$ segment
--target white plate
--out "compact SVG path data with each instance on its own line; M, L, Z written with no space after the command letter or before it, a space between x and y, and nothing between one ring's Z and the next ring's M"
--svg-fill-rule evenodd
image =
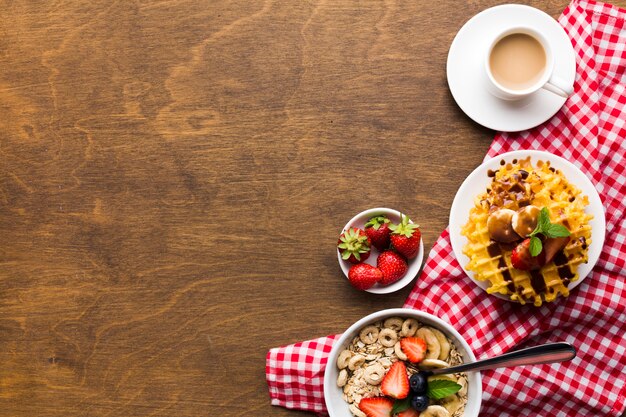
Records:
M365 291L377 294L384 294L394 292L403 288L411 282L416 276L421 268L424 252L423 240L420 238L420 247L417 257L413 259L407 260L408 268L406 275L399 280L391 284L384 286L377 284ZM394 223L398 224L401 220L401 214L399 211L387 208L373 208L364 211L353 217L344 227L341 232L342 233L351 227L356 227L364 230L364 224L373 216L384 214ZM337 255L340 266L347 279L349 270L352 264L342 259L338 249ZM370 255L365 263L376 266L377 257L381 253L372 245Z
M509 162L515 159L520 160L530 156L533 164L540 160L549 161L551 166L561 171L567 179L570 182L580 189L584 195L588 196L589 204L585 211L595 216L590 222L592 230L591 235L592 242L589 247L588 258L588 263L579 265L578 269L579 279L571 283L568 288L571 290L580 284L589 274L597 262L604 243L605 235L605 214L601 200L593 184L581 170L567 160L547 152L531 150L522 150L502 154L486 161L472 172L461 185L454 199L451 209L449 230L453 251L461 266L469 277L481 288L486 289L490 286L490 281L476 281L473 272L464 269L470 259L461 251L467 243L467 238L461 234L461 228L468 222L470 210L474 205L474 198L479 194L483 193L491 181L487 174L488 170L498 170L501 166L499 161L504 160ZM507 300L511 300L504 295L496 293L495 296Z
M452 95L459 106L468 116L481 125L495 130L511 132L525 130L536 126L551 118L562 106L567 99L542 89L526 98L515 101L501 100L487 91L487 77L484 70L484 61L491 37L512 24L528 26L544 33L549 42L555 58L554 74L573 85L576 71L575 53L568 36L558 22L544 12L529 6L513 4L508 4L489 8L472 17L458 32L450 47L447 63L447 78Z

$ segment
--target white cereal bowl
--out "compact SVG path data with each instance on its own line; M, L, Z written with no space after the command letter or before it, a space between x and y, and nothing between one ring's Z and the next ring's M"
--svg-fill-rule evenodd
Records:
M422 323L438 329L451 339L458 350L462 355L464 363L475 362L476 359L469 345L457 331L448 323L430 314L413 309L397 308L379 311L371 314L359 320L348 328L334 345L329 355L324 377L324 399L330 417L353 417L349 409L348 403L342 399L342 389L337 386L338 370L336 364L338 356L350 343L363 327L378 321L397 316L407 318L414 318ZM478 417L480 409L482 396L482 387L481 376L479 372L468 372L468 400L462 417Z
M420 247L417 257L411 260L407 260L408 268L406 275L399 280L391 284L384 286L377 284L365 291L376 294L382 294L391 293L399 290L411 283L421 269L424 252L423 240L420 238ZM387 208L374 208L363 211L355 216L345 225L340 234L352 227L363 229L366 222L372 217L378 215L384 214L393 222L398 224L401 220L401 214L399 211ZM339 251L337 248L337 254L339 265L347 279L350 268L353 264L342 259ZM380 251L372 246L370 255L365 263L376 266L376 261Z

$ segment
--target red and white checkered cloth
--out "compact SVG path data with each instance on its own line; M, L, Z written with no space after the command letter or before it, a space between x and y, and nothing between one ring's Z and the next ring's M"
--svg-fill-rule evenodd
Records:
M591 0L574 0L558 19L571 38L577 57L577 74L574 94L551 120L532 130L514 134L498 134L488 152L489 157L517 149L535 149L548 151L570 160L591 178L599 191L606 211L607 229L605 245L595 269L568 297L538 308L531 305L522 306L487 294L466 277L453 255L447 229L439 238L430 253L423 272L405 303L405 307L416 308L438 316L450 323L467 339L478 358L494 356L514 349L555 341L566 341L577 347L578 355L573 361L558 364L500 369L483 373L483 402L481 416L618 416L624 411L626 390L626 159L626 10ZM273 349L267 354L266 373L272 404L326 415L322 386L325 364L336 335Z

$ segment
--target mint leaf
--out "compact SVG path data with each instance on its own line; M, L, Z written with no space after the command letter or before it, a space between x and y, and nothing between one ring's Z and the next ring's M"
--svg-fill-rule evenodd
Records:
M539 215L536 228L534 232L532 234L542 233L549 227L550 223L550 215L549 210L545 207L543 207L540 212Z
M535 257L535 256L539 255L542 249L542 244L541 240L537 237L533 236L530 241L529 249L531 256Z
M439 379L435 379L428 382L427 396L430 398L435 400L444 398L457 392L461 389L461 385L458 384L449 380Z
M564 226L560 224L550 224L548 228L543 232L546 236L547 237L551 238L564 237L570 236L571 234L568 229Z
M398 413L402 412L406 410L410 407L410 397L407 397L407 398L399 400L395 400L391 411L391 415L394 415Z

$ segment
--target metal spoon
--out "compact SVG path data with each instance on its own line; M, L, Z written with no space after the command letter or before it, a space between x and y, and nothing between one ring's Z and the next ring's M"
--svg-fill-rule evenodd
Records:
M573 359L576 355L576 349L570 344L562 342L541 345L510 352L496 357L480 360L475 362L462 364L454 367L434 369L425 371L429 375L439 375L470 371L478 371L506 367L510 367L528 365L532 365L561 362Z

